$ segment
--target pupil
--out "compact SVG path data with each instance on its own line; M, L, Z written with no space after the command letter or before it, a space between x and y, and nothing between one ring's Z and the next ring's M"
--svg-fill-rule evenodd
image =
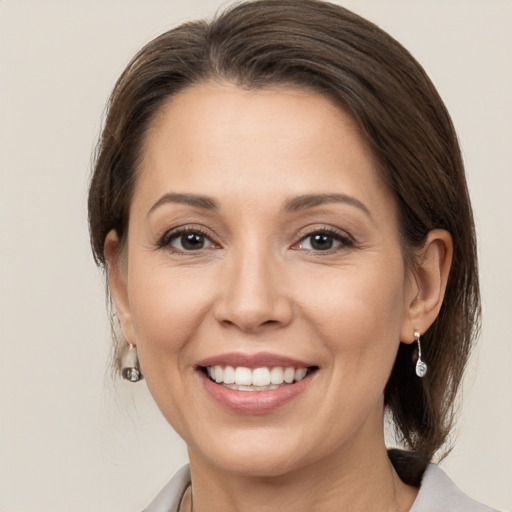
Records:
M189 250L194 250L201 249L204 244L203 236L198 234L193 233L190 233L182 235L181 240L183 248Z
M313 249L318 250L327 250L333 247L333 241L331 236L322 234L317 234L312 237L312 242L311 244Z

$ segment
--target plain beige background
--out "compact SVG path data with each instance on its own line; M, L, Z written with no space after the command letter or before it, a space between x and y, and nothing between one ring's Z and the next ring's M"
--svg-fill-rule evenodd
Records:
M86 192L91 154L106 99L119 73L142 44L178 22L214 13L218 0L125 0L53 1L0 0L0 250L0 510L6 512L121 512L141 510L186 458L185 449L155 408L143 384L135 386L122 382L115 387L106 375L109 337L101 275L95 268L89 251L86 218ZM482 336L467 377L456 448L442 465L461 488L478 499L503 510L512 510L512 285L512 164L512 1L339 0L344 5L376 22L402 42L423 63L445 100L460 134L479 231L484 312Z

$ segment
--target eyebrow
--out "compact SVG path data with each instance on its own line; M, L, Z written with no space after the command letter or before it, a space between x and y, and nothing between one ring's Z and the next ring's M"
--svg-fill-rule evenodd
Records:
M213 198L206 196L191 194L168 193L164 195L155 203L153 205L148 212L148 216L159 207L165 204L171 203L186 204L195 207L207 210L218 210L218 204Z
M358 199L352 196L344 194L335 193L331 194L314 194L297 196L286 201L283 210L289 212L294 212L330 203L343 203L357 208L363 211L371 218L372 216L370 211L367 206Z
M335 194L310 194L297 196L287 200L283 207L283 211L288 212L295 212L322 205L332 203L344 203L355 207L363 211L371 218L372 216L367 206L355 197L345 194L333 193ZM193 194L166 193L149 209L148 216L159 207L165 204L172 203L184 204L203 209L213 211L217 211L219 208L217 201L211 197Z

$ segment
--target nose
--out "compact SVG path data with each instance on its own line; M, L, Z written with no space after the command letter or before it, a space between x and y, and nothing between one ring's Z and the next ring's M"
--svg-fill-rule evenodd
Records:
M226 326L235 327L245 332L258 332L264 330L286 326L292 321L293 315L292 301L286 292L287 288L284 275L279 266L276 256L260 248L248 247L233 252L232 257L227 258L220 276L219 292L214 311L217 321Z

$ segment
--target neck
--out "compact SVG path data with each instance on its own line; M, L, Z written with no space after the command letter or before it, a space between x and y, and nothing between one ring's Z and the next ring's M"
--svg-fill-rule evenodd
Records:
M246 512L269 512L277 510L284 512L323 512L335 510L349 510L353 512L409 511L416 496L418 490L402 483L389 460L383 436L369 444L365 439L313 463L292 470L282 475L269 477L239 475L214 466L189 450L192 479L193 512L233 512L242 510Z

